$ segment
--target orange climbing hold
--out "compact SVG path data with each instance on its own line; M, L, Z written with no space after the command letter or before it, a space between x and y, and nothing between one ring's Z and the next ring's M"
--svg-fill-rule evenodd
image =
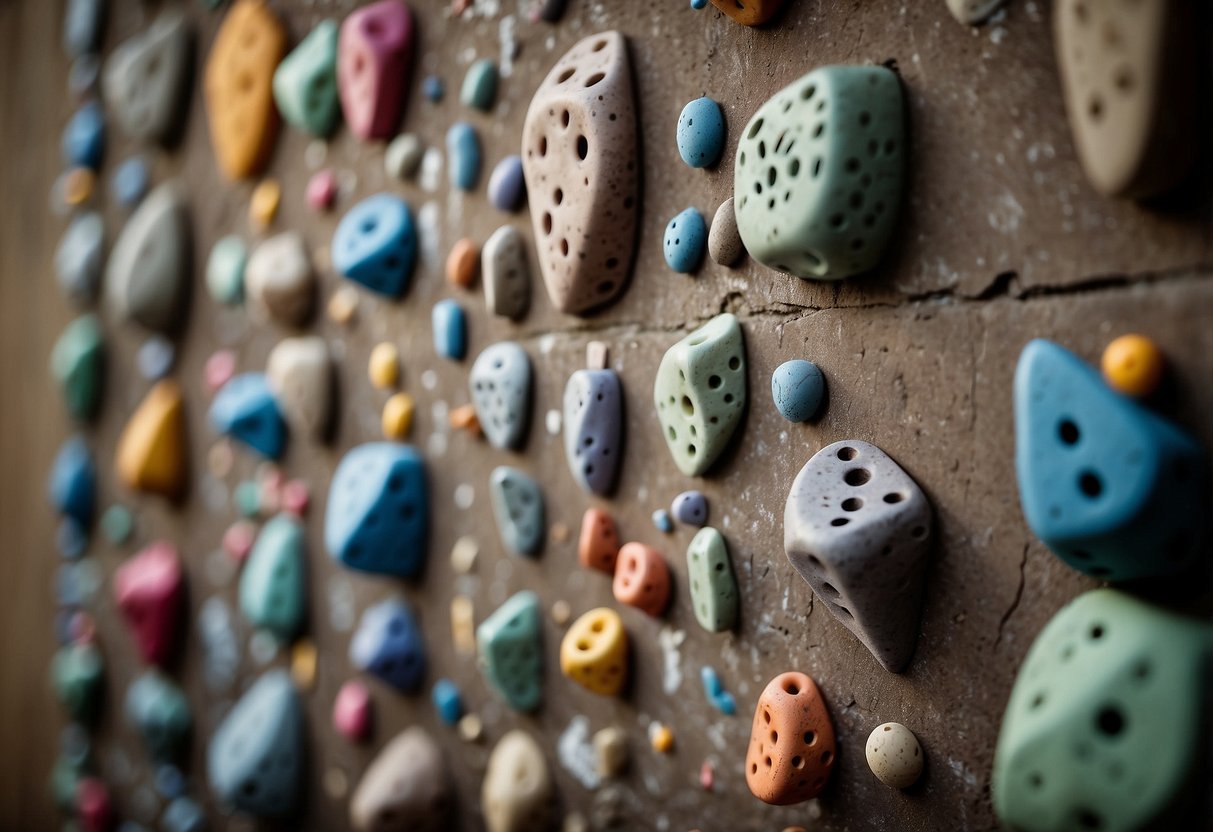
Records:
M758 699L746 759L746 779L751 792L764 802L775 805L791 805L816 797L825 787L832 771L837 753L834 734L828 711L815 683L808 675L790 670L772 679Z
M640 543L633 542L625 545L619 551L613 582L613 594L618 601L638 608L655 618L661 616L668 604L670 593L669 571L664 559L656 549Z

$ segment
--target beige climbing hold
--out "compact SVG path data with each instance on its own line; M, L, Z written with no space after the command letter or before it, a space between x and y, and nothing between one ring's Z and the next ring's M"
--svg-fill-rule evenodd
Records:
M537 832L552 828L554 819L553 785L549 767L541 749L534 739L523 731L515 729L503 736L490 755L482 787L481 802L488 832Z
M302 235L296 231L288 231L272 237L260 243L252 252L245 270L245 289L252 311L265 321L273 321L289 326L301 326L306 322L313 308L315 289L315 278Z
M620 776L627 768L629 754L626 733L616 725L601 729L595 733L592 739L592 744L595 754L597 771L603 778L611 778Z
M452 791L442 755L437 745L423 728L415 726L405 730L388 743L367 768L350 801L350 825L359 832L436 832L449 827Z
M958 22L968 25L976 25L982 23L1004 5L1007 0L946 0L948 9Z
M293 433L321 440L325 437L332 411L333 386L333 367L326 341L318 335L284 339L274 347L268 358L266 374L267 382Z
M923 770L924 758L919 742L912 731L901 723L889 722L878 726L869 736L866 747L867 762L874 775L883 783L894 788L905 789L916 783Z
M713 260L720 265L732 266L740 259L745 250L738 228L734 206L734 198L730 197L719 206L713 218L708 237L708 251Z
M526 253L526 242L518 230L508 225L504 225L494 232L485 243L481 255L485 301L490 313L514 320L522 319L529 309L531 288L530 283L530 269Z
M156 384L131 416L119 439L115 459L115 467L119 478L126 487L175 499L181 497L186 484L188 451L185 437L184 408L181 390L175 381L167 379Z

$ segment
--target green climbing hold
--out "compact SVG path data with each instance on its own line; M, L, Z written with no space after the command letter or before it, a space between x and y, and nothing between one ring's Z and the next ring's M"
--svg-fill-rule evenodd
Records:
M664 437L678 467L686 476L699 476L709 469L727 445L742 416L746 400L746 362L744 341L738 320L733 314L726 313L719 315L672 346L664 356L657 372L654 388L654 398Z
M100 524L103 535L108 542L115 545L120 545L130 541L134 527L134 518L130 509L123 505L116 503L107 508L101 518Z
M82 776L82 771L67 755L61 755L57 759L52 770L50 780L50 789L52 798L57 808L64 812L74 812L76 805L76 792L78 783Z
M687 550L687 573L691 588L692 604L696 618L703 628L711 632L719 632L732 629L736 623L738 608L738 592L725 539L716 528L704 527L696 534Z
M268 630L283 641L290 641L300 630L305 612L304 535L303 526L289 515L281 514L268 521L262 528L251 551L240 580L239 593L240 607L245 616L254 626Z
M128 689L126 701L126 715L128 720L141 736L152 759L157 762L172 762L180 757L186 748L192 727L192 720L188 700L180 687L161 672L153 669L144 672Z
M319 137L328 136L335 127L339 110L336 71L338 39L338 26L333 20L323 20L280 63L274 74L272 87L277 108L285 120L297 129Z
M206 271L206 282L209 293L216 302L228 305L236 305L242 301L244 289L244 275L248 254L246 245L238 236L228 235L216 241L209 254Z
M1206 753L1206 704L1213 696L1208 670L1213 660L1213 628L1164 611L1114 589L1097 589L1081 595L1057 613L1036 639L1020 670L1006 710L995 755L992 784L994 808L1005 827L1032 832L1078 829L1120 830L1188 828L1181 822L1208 793L1207 772L1200 772Z
M496 97L498 78L498 73L496 65L491 59L480 59L471 64L464 78L460 93L461 103L465 106L487 112L491 110Z
M521 591L511 597L477 628L476 637L481 667L492 687L498 691L512 708L522 711L534 710L540 704L542 676L541 614L537 595L530 591Z
M52 677L56 694L72 720L90 725L99 713L104 681L104 665L100 652L92 644L73 644L61 648L55 655L52 666Z
M71 417L78 420L89 420L96 414L101 397L104 368L104 344L100 323L96 315L91 313L82 316L69 323L53 347L51 358L51 373L59 385L68 411Z

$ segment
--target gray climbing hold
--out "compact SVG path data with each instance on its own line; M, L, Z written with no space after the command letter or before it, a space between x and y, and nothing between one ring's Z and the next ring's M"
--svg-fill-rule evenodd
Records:
M542 491L538 482L520 470L506 466L498 466L490 475L490 497L496 522L504 545L511 552L522 555L534 555L538 553L543 543L545 528L545 515Z
M397 135L388 145L384 155L384 163L387 174L394 179L403 180L414 175L418 169L425 153L425 146L417 135L410 133Z
M746 251L738 229L734 206L734 198L730 197L718 207L711 224L707 242L709 254L716 263L726 266L733 266Z
M191 258L191 236L185 203L178 188L171 182L161 185L148 195L127 222L111 252L105 276L108 303L120 319L134 321L147 328L171 334L180 318L187 295Z
M607 495L614 487L622 454L623 402L622 391L618 375L611 369L582 369L571 375L564 391L563 412L565 454L573 477L583 489L599 495Z
M79 306L91 304L96 297L104 264L104 223L100 213L89 211L77 215L68 226L56 248L54 264L58 284L66 299Z
M101 33L104 24L106 7L104 0L68 0L64 12L62 37L64 50L70 58L77 58L96 51L100 45Z
M108 58L103 72L102 85L105 100L120 127L130 138L150 142L166 142L177 136L189 99L188 88L193 62L192 52L193 36L188 19L179 9L163 11L147 29L118 46Z
M865 442L847 439L824 447L807 462L794 481L785 506L785 549L789 560L826 606L872 653L888 671L901 672L908 665L915 648L924 593L924 578L932 521L930 504L915 482L882 450Z
M126 718L140 734L153 761L170 763L180 758L186 747L192 728L192 719L188 700L180 687L170 678L157 669L146 670L128 689L125 704Z
M303 525L289 514L280 514L268 521L261 529L240 576L239 599L241 610L252 625L269 631L281 641L289 642L301 629L306 611L306 582Z
M267 362L266 376L267 382L293 434L303 435L317 441L323 440L327 434L333 410L334 387L333 366L326 341L321 336L304 336L284 339L271 350Z
M718 530L706 526L695 535L687 551L687 573L691 590L692 606L697 620L704 629L711 632L719 632L732 629L736 623L739 602L737 585L732 571L728 549L725 540Z
M453 791L439 746L421 726L412 726L389 741L367 767L350 801L350 823L355 832L436 832L450 828Z
M273 321L289 326L296 327L305 324L313 308L316 281L302 235L297 231L288 231L264 240L251 253L244 270L244 293L252 310L264 321Z
M492 234L484 245L481 254L481 264L486 305L490 313L517 321L525 316L530 306L531 282L530 268L523 236L512 226L504 225Z
M518 450L525 441L529 421L531 402L532 370L530 360L524 349L518 343L506 341L494 344L484 350L474 362L469 378L472 400L481 427L492 447Z

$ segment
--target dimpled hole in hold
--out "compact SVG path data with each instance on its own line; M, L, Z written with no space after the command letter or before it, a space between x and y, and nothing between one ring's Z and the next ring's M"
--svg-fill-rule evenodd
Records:
M577 154L580 160L586 160L588 153L588 140L583 134L577 138Z
M837 451L837 456L840 460L847 461L853 459L856 455L855 449L848 446L844 446Z
M797 696L800 691L798 686L793 682L787 682L784 687L785 692L792 696Z
M1096 724L1100 733L1109 738L1115 738L1122 734L1126 726L1126 720L1121 709L1111 704L1100 709L1097 715Z
M1102 482L1098 475L1094 471L1086 470L1080 473L1078 483L1080 491L1087 497L1093 499L1097 498L1101 495L1103 487Z
M850 521L844 517L838 517L831 520L830 526L839 527L847 525Z
M1078 441L1080 437L1080 433L1076 424L1071 419L1064 419L1059 423L1058 430L1059 437L1065 445L1075 445Z
M863 506L863 502L861 499L852 497L845 500L840 504L844 511L853 512L858 510Z
M900 502L905 499L905 496L899 492L891 492L883 496L883 501L888 504L895 504Z
M854 468L847 471L844 475L844 482L853 487L861 486L869 481L871 477L870 470L863 468Z

